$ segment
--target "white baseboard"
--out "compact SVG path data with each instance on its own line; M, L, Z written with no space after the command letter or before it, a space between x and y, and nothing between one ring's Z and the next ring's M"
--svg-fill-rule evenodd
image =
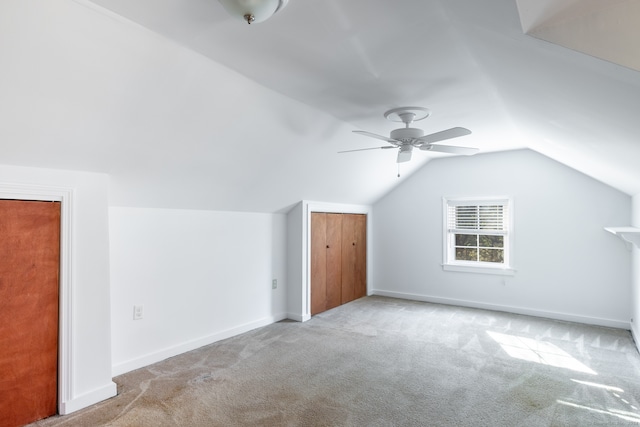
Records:
M74 398L66 402L60 402L58 406L59 415L66 415L97 403L115 396L117 393L117 385L111 381L104 386Z
M640 341L637 340L640 338L640 334L638 332L636 327L634 323L633 322L629 325L631 325L630 329L634 343L639 352L640 352Z
M286 319L288 317L285 313L264 318L206 336L192 340L167 348L133 359L113 365L112 368L112 376L117 376L161 361L166 359L216 342L225 339Z
M310 320L311 316L297 313L288 313L287 316L288 319L299 322L305 322L309 320Z
M600 318L583 316L521 307L492 304L472 301L429 296L425 295L413 294L380 290L373 290L371 294L382 296L419 301L484 309L526 315L573 322L629 330L631 327L631 323L617 320Z

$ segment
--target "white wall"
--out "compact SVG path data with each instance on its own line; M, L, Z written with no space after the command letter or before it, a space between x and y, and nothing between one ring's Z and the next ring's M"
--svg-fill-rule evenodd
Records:
M299 202L287 213L287 281L288 285L287 292L287 306L288 318L298 321L305 321L305 288L306 282L303 268L304 264L303 259L305 251L303 245L305 240L304 235L305 229L304 224L305 218L303 206L303 202Z
M114 376L163 359L282 319L286 317L286 216L282 214L269 214L111 207L109 211L110 222L113 370ZM143 320L133 320L133 305L144 305ZM278 288L272 291L272 279L278 279Z
M637 346L640 352L640 342L637 340L640 339L640 329L638 326L638 322L640 322L640 251L634 244L632 251L632 266L632 302L631 306L632 314L631 316L633 320L631 324L631 329ZM631 225L640 229L640 193L632 197L632 214Z
M116 394L116 386L111 380L111 357L108 219L107 203L108 197L108 180L106 175L91 173L0 165L0 187L5 194L14 191L18 194L68 193L69 197L65 200L69 205L70 241L68 283L65 279L68 295L68 300L64 294L61 309L62 320L61 346L70 353L68 359L62 358L59 381L66 384L59 398L59 412L64 413L73 412ZM67 337L67 330L72 332Z
M481 307L617 327L629 328L631 288L630 254L620 239L602 229L606 226L626 225L630 222L631 200L627 195L532 151L521 150L468 157L443 158L432 161L385 197L375 204L374 293L432 301ZM515 231L514 267L517 271L514 277L442 271L442 196L501 196L505 195L514 198Z

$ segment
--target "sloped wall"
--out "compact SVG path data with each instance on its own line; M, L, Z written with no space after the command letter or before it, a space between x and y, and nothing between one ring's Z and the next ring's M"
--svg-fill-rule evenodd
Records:
M246 331L286 318L286 215L270 214L139 208L111 207L109 211L110 230L113 364L113 374L117 375ZM133 320L134 305L143 305L143 319ZM277 289L272 289L272 279L278 279Z
M374 293L385 295L488 308L624 328L629 329L631 288L631 264L630 253L618 238L605 231L602 227L629 224L632 200L627 195L532 151L520 150L467 157L455 157L433 160L396 189L375 204ZM443 196L511 196L514 200L513 212L515 221L514 276L502 276L446 271L442 270L443 234L442 201Z

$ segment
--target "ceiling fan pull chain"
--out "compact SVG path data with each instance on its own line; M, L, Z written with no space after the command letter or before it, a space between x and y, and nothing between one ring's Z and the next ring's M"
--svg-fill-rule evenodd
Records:
M400 176L400 165L401 164L397 163L396 162L398 171L397 175L398 179Z

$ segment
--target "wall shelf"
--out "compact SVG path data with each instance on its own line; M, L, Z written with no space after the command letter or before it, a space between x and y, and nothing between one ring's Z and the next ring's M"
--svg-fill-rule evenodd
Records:
M605 230L611 233L620 237L626 244L629 250L634 243L637 248L640 248L640 228L632 227L605 227Z

